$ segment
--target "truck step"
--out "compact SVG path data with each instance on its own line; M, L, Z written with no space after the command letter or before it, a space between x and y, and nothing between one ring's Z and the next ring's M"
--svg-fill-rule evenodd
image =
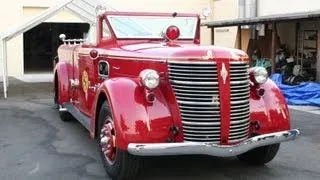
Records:
M67 109L67 111L75 117L86 129L90 131L90 127L91 123L90 118L85 115L78 110L72 103L65 103L64 102L63 107Z

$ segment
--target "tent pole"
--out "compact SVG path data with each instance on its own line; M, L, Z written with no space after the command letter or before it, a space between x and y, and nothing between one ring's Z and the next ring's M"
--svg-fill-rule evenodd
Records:
M1 49L2 53L2 72L3 82L4 98L7 99L7 84L6 69L6 63L5 63L7 59L6 58L6 43L5 39L2 39L1 45L2 45Z

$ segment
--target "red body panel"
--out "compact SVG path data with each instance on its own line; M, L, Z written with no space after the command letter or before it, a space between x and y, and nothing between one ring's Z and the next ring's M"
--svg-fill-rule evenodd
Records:
M189 62L196 61L213 61L217 63L218 73L222 68L222 62L228 71L230 61L239 61L248 62L248 56L243 51L215 46L199 46L200 30L199 25L194 40L190 41L178 41L175 43L164 43L163 40L145 40L141 39L131 40L116 40L114 36L107 40L101 40L101 25L98 25L98 45L84 44L80 46L68 45L62 45L59 49L59 62L56 67L60 91L64 93L59 96L59 103L68 102L72 99L76 107L85 115L91 118L91 138L95 137L98 97L103 94L109 102L115 123L117 139L117 146L122 149L126 149L129 143L161 143L170 140L177 142L182 142L183 138L182 125L179 108L172 88L168 79L168 60ZM250 120L255 121L259 121L261 128L258 130L252 128L250 133L255 133L262 134L289 129L290 125L288 111L285 100L280 91L271 80L261 86L265 91L265 95L261 98L255 95L256 87L251 87L250 108ZM230 122L230 77L227 76L226 82L219 76L219 88L224 90L220 92L221 134L221 144L228 144L228 138ZM145 93L145 89L140 83L138 78L141 71L148 68L156 70L160 75L161 79L159 87L154 90L156 97L155 101L151 104L146 101ZM98 72L98 62L102 60L109 62L109 77L105 80L99 77ZM98 89L88 89L85 93L82 81L84 71L88 74L89 87L97 85ZM78 79L80 82L79 87L72 91L70 88L70 79ZM89 53L93 49L98 51L99 55L97 59L90 58ZM179 133L175 136L168 130L173 126L179 128ZM101 22L106 16L99 16L97 22ZM155 14L161 16L167 16L170 14ZM126 13L116 13L109 13L125 15ZM156 15L153 13L146 15Z
M263 134L275 132L285 130L290 130L290 118L288 108L284 97L280 90L272 80L268 80L265 84L262 85L262 88L265 89L265 95L261 98L252 98L255 96L251 95L250 102L250 118L252 121L259 120L260 124L260 130L254 131L259 134Z
M58 84L58 88L59 92L54 92L57 93L58 93L58 95L57 100L59 104L66 103L64 102L69 102L70 98L70 90L69 79L68 70L68 66L70 66L71 65L66 62L61 62L57 63L54 72L55 70L55 75L59 80L57 86Z
M117 145L119 148L126 149L129 142L142 142L146 143L151 142L166 142L171 136L169 132L169 128L174 125L174 121L172 119L168 103L164 95L159 89L154 91L157 97L153 104L148 103L143 95L144 93L144 88L139 85L138 79L122 78L116 78L114 79L105 81L98 90L98 94L103 93L107 96L109 104L112 110L113 118L116 120L115 123L117 139ZM93 117L91 121L95 121ZM91 129L95 129L94 125Z

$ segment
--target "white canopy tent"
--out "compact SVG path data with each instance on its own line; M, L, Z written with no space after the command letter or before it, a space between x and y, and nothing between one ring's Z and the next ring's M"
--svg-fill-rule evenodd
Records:
M1 34L1 38L0 47L1 47L0 54L0 62L2 62L2 70L3 84L4 98L7 98L7 92L9 84L8 79L7 56L7 41L33 28L42 23L53 16L62 9L66 9L70 11L77 16L90 24L95 24L96 12L96 7L100 5L107 7L105 0L60 0L56 5L44 11L40 14L21 25Z

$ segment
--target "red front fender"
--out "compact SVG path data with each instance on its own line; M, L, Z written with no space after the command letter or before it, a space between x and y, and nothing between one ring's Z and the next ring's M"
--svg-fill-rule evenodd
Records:
M98 104L99 95L105 95L109 103L115 124L117 141L117 146L122 149L126 150L129 143L147 143L158 142L156 143L166 142L170 136L169 128L174 125L173 124L169 107L162 93L158 87L154 92L156 96L155 101L151 104L146 101L145 94L145 88L138 84L138 79L120 78L106 80L104 83L102 83L95 98L95 104ZM92 110L92 119L91 136L95 135L96 117L96 106Z
M288 130L290 129L290 118L288 109L287 104L283 95L280 90L273 81L269 79L266 83L261 86L265 91L265 93L262 98L253 98L251 95L250 102L250 112L251 110L250 119L252 121L260 121L260 129L254 132L259 134L263 134L281 131Z
M55 78L59 78L54 80L56 81L57 79L58 91L58 99L57 99L59 104L66 103L64 102L69 102L70 98L69 89L70 91L69 85L68 68L68 64L65 62L60 62L56 64L54 72L55 72ZM56 91L55 93L57 93Z

